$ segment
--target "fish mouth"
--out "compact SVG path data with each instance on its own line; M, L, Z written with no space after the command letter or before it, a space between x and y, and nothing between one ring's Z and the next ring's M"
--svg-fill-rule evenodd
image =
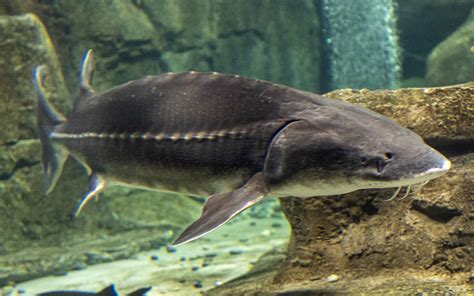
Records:
M393 180L393 187L412 185L425 182L439 177L443 175L448 172L452 165L450 160L449 160L443 155L431 147L429 147L428 151L416 157L417 158L412 161L416 162L417 161L432 164L429 166L425 165L426 169L422 171L414 172L405 176L401 176L401 178L397 180ZM392 183L390 180L388 183Z
M431 180L441 176L445 174L451 167L451 162L447 159L443 157L443 161L441 167L432 168L422 173L416 174L408 178L400 180L394 183L390 182L391 188L397 188L393 195L384 201L389 201L393 200L398 196L401 191L402 187L406 187L405 192L399 199L400 200L404 199L410 195L415 195L420 192L423 186L427 184ZM397 184L399 186L393 186Z
M412 185L423 183L441 176L448 172L451 167L451 162L447 159L443 157L443 160L439 166L432 168L420 173L416 173L401 179L387 182L387 187L396 187Z
M439 177L445 174L450 169L452 164L449 160L444 157L442 157L438 163L439 165L428 169L422 172L413 173L402 176L398 178L390 178L390 176L385 175L385 177L383 173L369 175L370 180L365 180L361 182L361 188L395 188L408 186L423 183L428 181Z

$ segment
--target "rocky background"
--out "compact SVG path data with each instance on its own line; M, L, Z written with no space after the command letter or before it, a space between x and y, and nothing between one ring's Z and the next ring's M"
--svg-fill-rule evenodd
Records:
M467 67L472 61L472 35L466 34L466 28L470 27L471 32L474 25L472 18L466 19L472 12L474 5L474 0L421 0L417 1L405 0L398 0L398 28L400 36L400 44L403 50L402 57L403 74L406 86L439 86L472 81L474 76L472 69L463 71L459 76L455 66L447 71L441 64L447 65L453 62L457 65L463 64ZM439 79L428 73L438 73Z
M321 91L321 39L317 1L304 0L290 1L281 0L250 2L245 0L223 1L177 0L111 0L105 1L8 0L0 2L0 120L2 128L0 134L0 285L53 273L61 273L90 264L128 257L140 250L160 247L167 244L177 232L200 214L201 201L178 196L121 188L109 189L97 203L90 203L79 219L72 220L69 214L85 192L87 180L84 170L74 161L69 161L55 191L46 197L42 192L42 175L38 136L35 124L36 97L31 82L32 69L39 64L47 64L51 70L48 86L54 97L54 104L65 114L69 111L78 88L78 71L83 54L89 48L94 48L96 57L95 89L100 90L141 76L171 71L218 71L265 79L316 92ZM474 0L431 0L421 1L399 0L399 28L402 51L403 85L433 86L455 84L474 80ZM449 128L467 126L473 122L472 117L458 117L459 110L474 110L451 108L447 113L428 112L424 118L412 109L413 101L396 101L401 92L378 97L370 107L387 106L387 99L393 106L411 114L421 124L437 114L442 117L438 124L416 130L442 149L449 144L448 155L455 157L456 164L469 163L469 156L458 156L472 151L473 132L460 132L461 139L455 139ZM377 192L362 200L368 208L352 197L341 202L341 206L322 207L319 211L330 211L334 222L346 213L340 207L356 211L334 229L352 230L355 215L366 222L383 212L374 198ZM463 195L454 194L446 207L419 201L416 210L408 203L397 203L397 212L423 216L423 211L455 214L448 222L462 220L471 209L459 205L468 202L469 190ZM435 266L458 264L449 258L458 252L473 255L454 246L450 254L441 250L442 239L448 247L452 236L461 237L467 232L447 233L432 243L432 250L437 249L441 259L415 262ZM437 101L440 106L450 102L464 106L473 100L472 88L457 101L453 98ZM289 261L299 257L294 235L286 266L293 268ZM284 203L285 212L295 229L309 227L295 224L289 201ZM317 260L311 259L305 271L310 274L318 273ZM336 93L337 97L360 97L366 94L357 92ZM253 215L270 216L263 207L253 210ZM324 199L312 205L294 204L293 209L300 207L317 208ZM463 164L467 172L454 171L455 176L473 176ZM451 272L466 272L466 267L453 267ZM455 177L450 184L463 187ZM282 281L288 278L283 271L278 277ZM396 118L404 112L387 113ZM425 234L424 223L416 224ZM450 140L436 136L439 132ZM365 256L363 251L353 256ZM390 265L403 266L403 262ZM278 207L271 203L267 208ZM365 264L362 259L356 264Z

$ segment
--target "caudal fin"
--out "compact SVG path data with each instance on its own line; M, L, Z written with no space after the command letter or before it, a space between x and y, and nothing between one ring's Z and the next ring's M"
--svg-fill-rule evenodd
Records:
M46 194L50 193L54 188L61 173L64 164L68 156L68 152L64 149L55 146L50 140L50 136L56 126L64 122L66 118L55 109L50 103L47 98L46 91L43 82L47 70L45 65L42 65L35 68L33 75L33 81L38 98L37 122L42 148L42 156L44 171L46 178Z

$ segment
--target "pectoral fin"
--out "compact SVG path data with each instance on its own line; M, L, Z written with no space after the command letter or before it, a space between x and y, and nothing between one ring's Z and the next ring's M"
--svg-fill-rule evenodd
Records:
M262 200L266 194L265 182L262 173L257 173L244 185L242 187L230 192L221 194L216 194L209 197L205 204L200 218L188 227L176 240L172 245L180 245L196 239L216 229L230 220L241 212Z
M104 190L106 186L106 182L105 179L98 175L94 174L92 174L89 181L89 186L88 193L84 196L82 200L78 205L74 213L74 217L77 217L88 202L89 201L95 196L96 196Z

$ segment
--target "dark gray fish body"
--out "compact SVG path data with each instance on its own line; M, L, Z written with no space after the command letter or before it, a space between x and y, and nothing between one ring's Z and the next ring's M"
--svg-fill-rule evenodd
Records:
M177 245L195 239L213 230L268 195L305 197L319 195L341 194L364 188L398 187L423 182L441 175L449 169L449 161L424 143L418 135L398 125L386 117L361 107L273 83L230 75L192 72L151 76L118 86L102 93L96 93L91 87L92 55L90 50L84 60L81 78L81 93L67 121L49 105L42 86L41 67L35 71L35 84L39 97L39 122L43 151L43 158L49 191L54 187L69 152L86 167L90 175L90 188L77 211L109 184L120 184L195 195L212 195L205 204L201 218L191 225L177 240Z
M286 88L269 83L233 76L214 73L191 73L186 73L151 76L122 85L100 94L92 94L79 103L66 122L56 128L51 138L65 147L73 155L83 160L93 172L105 175L112 181L198 195L221 192L221 187L228 183L233 187L240 185L257 172L263 170L266 152L273 136L283 127L294 119L296 105L292 109L285 107L291 101L288 94L292 92L292 98L299 95Z

